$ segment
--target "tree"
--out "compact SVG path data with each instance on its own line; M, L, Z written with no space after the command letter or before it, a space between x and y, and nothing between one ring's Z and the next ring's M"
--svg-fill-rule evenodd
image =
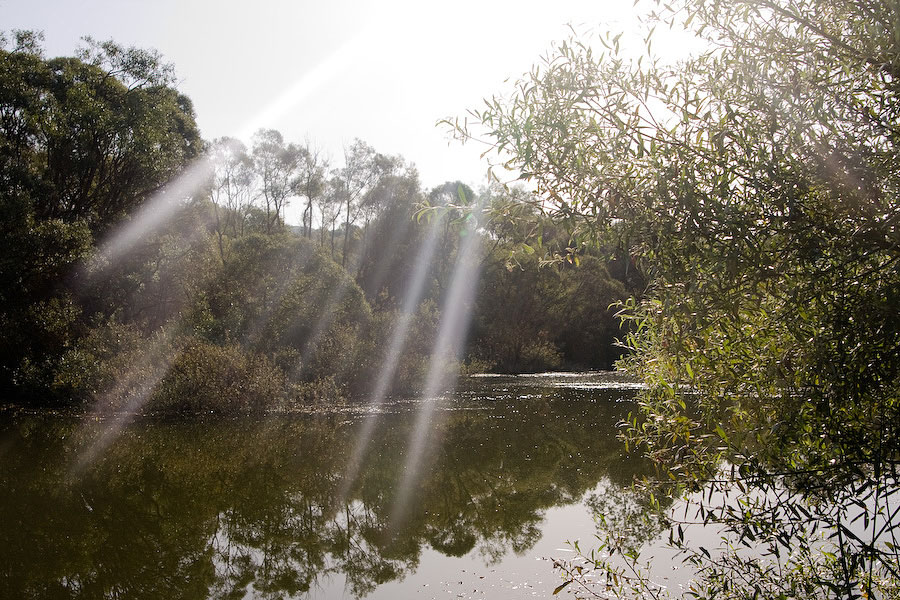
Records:
M562 253L571 245L568 232L537 212L529 203L531 195L522 185L506 189L496 185L485 192L485 203L492 217L485 227L485 242L490 248L485 255L476 307L470 354L502 372L545 371L563 366L584 368L610 368L620 352L615 346L616 338L622 335L612 305L628 297L621 283L610 276L602 258L580 252L569 262L543 259L545 254Z
M242 142L231 138L221 138L214 141L209 154L214 170L212 187L210 192L216 224L217 241L221 260L225 263L225 240L229 232L232 239L243 235L248 213L253 201L255 179L252 160Z
M292 143L285 144L282 134L276 130L263 130L254 133L252 152L253 165L259 179L259 192L262 199L266 217L266 232L269 233L283 223L283 213L289 198L295 194L301 164L304 159L304 149Z
M397 174L382 176L366 196L365 204L372 209L371 225L364 230L366 242L363 248L356 279L372 304L382 308L388 305L400 305L412 277L418 256L416 250L426 235L424 229L415 220L415 214L422 197L417 173L411 169Z
M449 284L452 278L452 272L460 240L460 233L464 228L463 222L468 216L477 196L470 187L460 181L448 181L428 191L426 207L443 211L445 215L435 258L435 278L439 295L444 295L444 284Z
M189 99L172 87L172 70L155 52L90 41L79 57L43 58L39 35L29 32L14 32L14 48L0 47L0 205L4 251L0 266L0 321L5 333L0 349L0 386L15 386L19 392L45 393L48 376L61 352L77 337L83 309L75 299L73 266L89 254L94 242L160 190L202 152L203 147Z
M110 41L100 44L90 41L82 59L71 57L44 60L33 34L19 32L16 51L2 50L2 145L0 161L6 194L27 195L37 219L84 220L94 233L102 232L176 175L187 162L198 156L202 148L190 101L171 87L171 69L153 52L118 46Z
M350 147L345 149L345 166L338 171L337 176L340 186L340 193L345 211L345 234L341 262L341 266L346 266L352 225L362 212L370 218L369 207L363 202L367 193L375 184L381 176L392 172L396 165L394 160L376 152L371 146L356 138Z
M337 224L341 214L341 209L344 202L344 187L339 177L333 174L327 181L325 187L325 191L320 201L320 215L322 223L322 227L320 231L320 245L325 246L325 240L326 232L330 229L330 254L333 260L335 257L335 243Z
M698 569L696 596L888 596L899 592L900 562L895 544L900 443L900 227L898 128L900 55L899 14L894 2L798 0L680 0L651 15L651 20L687 27L708 44L703 53L673 67L649 56L630 61L620 50L619 36L602 37L603 52L577 37L559 46L521 82L511 100L493 99L473 116L487 131L508 167L519 169L537 190L541 208L569 227L579 244L614 243L635 259L651 282L647 297L630 305L624 315L636 325L626 366L647 381L642 420L634 420L629 435L689 490L707 484L743 497L741 502L698 506L702 519L724 524L737 544L758 541L762 558L687 548ZM456 123L464 138L472 132ZM675 533L674 542L690 544Z
M317 147L308 140L302 147L302 158L296 188L298 195L306 198L307 204L303 214L304 233L308 239L312 237L313 208L314 202L324 195L326 184L326 177L328 165L321 149ZM323 229L325 225L323 217L322 225Z

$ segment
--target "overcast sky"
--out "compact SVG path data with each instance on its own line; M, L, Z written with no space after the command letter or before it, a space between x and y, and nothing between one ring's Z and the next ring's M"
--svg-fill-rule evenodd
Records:
M338 163L344 146L358 136L383 153L400 154L417 166L426 189L456 178L478 187L483 182L486 165L479 157L480 149L448 142L447 130L434 126L439 118L462 115L487 96L508 91L512 82L531 67L554 41L567 36L567 24L596 28L626 29L633 21L631 0L560 0L529 2L459 0L454 2L393 1L155 0L0 0L0 24L5 29L43 29L47 55L71 55L85 35L158 50L176 67L181 90L193 100L202 134L207 139L228 135L246 140L259 126L280 129L288 141L314 140Z

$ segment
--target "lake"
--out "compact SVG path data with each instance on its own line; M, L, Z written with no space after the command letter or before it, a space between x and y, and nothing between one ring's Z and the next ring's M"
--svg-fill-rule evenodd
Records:
M625 452L614 426L634 409L635 386L613 373L463 378L455 392L428 403L422 400L391 400L375 408L350 404L262 418L165 420L148 418L5 414L0 425L0 597L7 598L413 598L479 598L504 599L549 597L560 579L550 559L571 556L567 542L579 539L589 548L595 532L594 511L624 503L634 476L650 471L647 463ZM422 456L406 456L416 435L425 440Z

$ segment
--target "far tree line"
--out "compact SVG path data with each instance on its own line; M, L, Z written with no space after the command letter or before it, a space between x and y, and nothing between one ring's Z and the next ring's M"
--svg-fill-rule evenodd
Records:
M292 143L276 130L259 130L248 143L234 139L202 140L190 100L175 89L172 69L154 52L89 40L75 57L45 58L38 34L18 31L6 38L0 54L0 213L6 250L0 265L0 320L7 334L0 344L0 381L10 401L33 405L91 405L130 409L244 411L365 395L383 366L383 349L400 321L411 323L391 387L393 393L412 393L422 386L464 239L476 235L477 260L467 267L480 280L470 310L471 322L463 351L445 359L447 372L495 370L515 372L562 368L609 368L619 352L614 343L620 333L614 305L644 285L627 256L607 247L580 251L573 260L547 263L547 256L564 255L571 243L565 229L546 220L519 200L529 192L498 185L476 191L459 181L424 189L413 164L355 139L337 163L308 141ZM178 208L164 221L142 226L141 210L175 194ZM202 174L188 194L171 183L192 170ZM140 229L127 246L108 246L127 227ZM285 224L286 208L293 202L300 210L300 225ZM412 280L424 281L408 315Z

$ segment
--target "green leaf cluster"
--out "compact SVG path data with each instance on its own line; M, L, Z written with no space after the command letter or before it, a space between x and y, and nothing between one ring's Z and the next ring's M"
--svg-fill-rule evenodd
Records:
M628 345L635 352L621 364L648 383L641 414L631 422L627 439L656 457L665 473L691 490L717 484L737 495L738 508L704 515L707 521L725 523L740 541L757 539L770 563L747 557L697 555L700 581L717 582L695 590L696 596L869 595L897 588L900 564L892 539L896 532L897 469L900 459L900 181L898 10L894 3L808 0L682 0L653 10L648 20L688 29L705 42L705 50L681 63L665 63L650 51L636 61L608 39L602 49L584 36L561 43L521 81L511 99L491 99L470 118L488 132L506 167L517 169L534 185L544 208L582 244L617 245L635 258L650 282L646 295L625 305L622 316L632 324ZM780 573L792 568L805 583L798 588ZM752 490L778 501L755 503ZM733 476L721 476L722 465L735 465ZM456 129L463 138L474 135L468 125ZM813 540L816 529L825 532L823 546ZM801 563L812 555L817 566Z

